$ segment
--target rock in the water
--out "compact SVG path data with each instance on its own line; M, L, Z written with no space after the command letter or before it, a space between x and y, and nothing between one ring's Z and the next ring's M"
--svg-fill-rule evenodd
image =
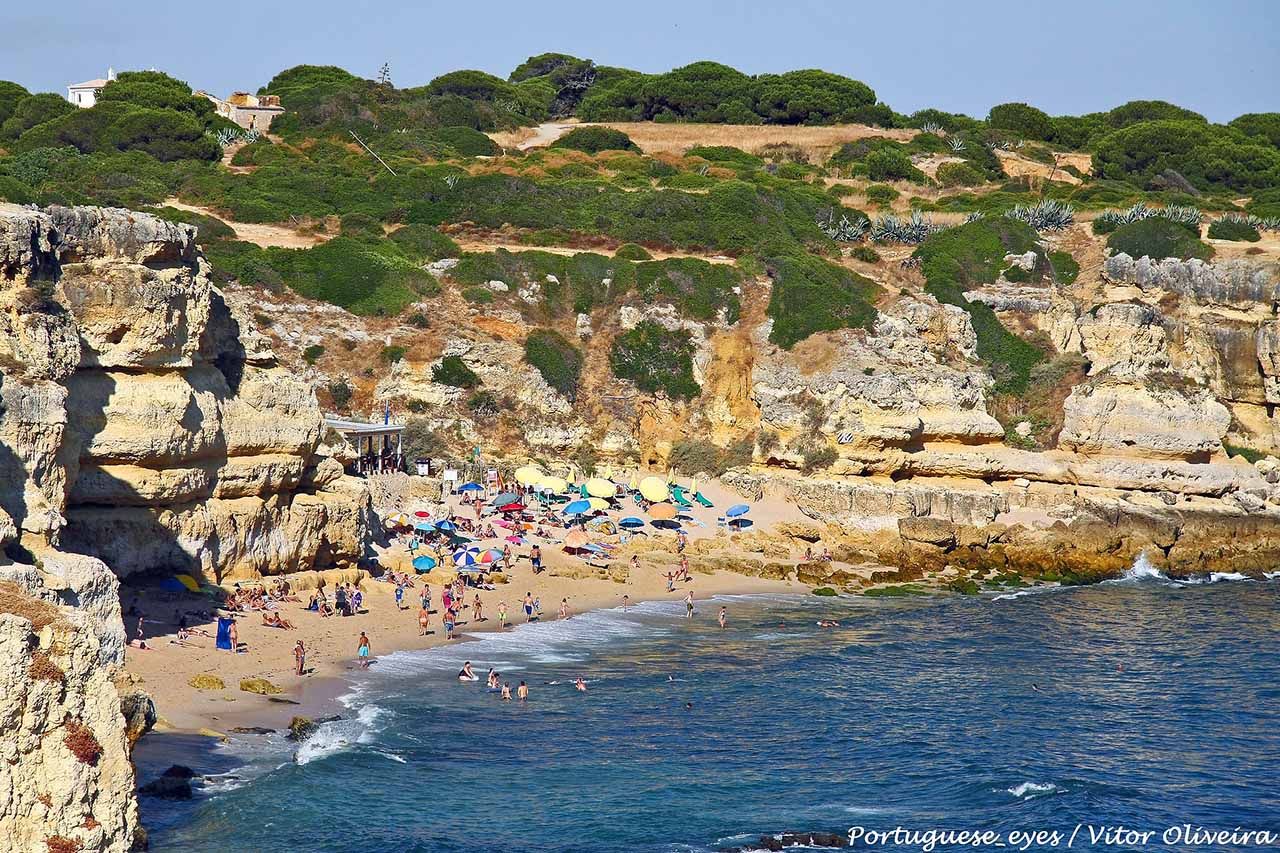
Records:
M194 776L193 771L188 767L180 765L173 765L166 770L162 776L138 788L139 795L164 799L187 800L192 799L192 790L191 781Z
M239 686L240 691L253 693L261 695L270 695L282 693L282 689L272 683L266 679L262 678L241 679Z

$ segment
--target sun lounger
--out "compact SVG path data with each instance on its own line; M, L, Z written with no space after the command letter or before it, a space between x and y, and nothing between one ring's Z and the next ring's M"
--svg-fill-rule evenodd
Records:
M708 499L699 491L694 494L694 500L699 504L705 508L710 508L714 506L713 502Z
M671 495L673 502L682 508L692 508L693 505L685 496L682 488L673 485L671 488Z

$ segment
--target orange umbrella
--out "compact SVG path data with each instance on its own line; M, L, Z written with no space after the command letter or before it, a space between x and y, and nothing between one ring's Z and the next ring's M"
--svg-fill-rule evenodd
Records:
M585 531L579 530L572 530L566 536L563 542L564 546L570 548L581 548L588 544L588 537Z
M677 514L676 508L671 503L658 503L651 506L648 510L648 514L655 519L674 519Z

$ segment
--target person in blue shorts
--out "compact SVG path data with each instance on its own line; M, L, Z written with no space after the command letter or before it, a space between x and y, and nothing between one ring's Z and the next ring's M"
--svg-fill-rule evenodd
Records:
M404 589L402 585L397 584L395 590L395 598L398 610L403 610L403 603Z
M358 646L358 653L361 663L361 667L367 669L369 665L370 646L370 641L366 633L362 631L360 635Z

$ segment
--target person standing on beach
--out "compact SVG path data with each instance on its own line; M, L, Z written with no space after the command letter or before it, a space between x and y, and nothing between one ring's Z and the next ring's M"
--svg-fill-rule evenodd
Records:
M301 677L304 673L305 661L305 647L303 642L300 638L296 643L294 650L295 662L295 674Z
M238 631L236 619L235 621L234 617L230 623L228 634L232 653L239 653Z
M418 622L420 629L420 636L425 636L428 634L429 620L429 612L424 602L419 612L418 617Z
M671 571L666 574L667 587L667 591L670 592L675 591L674 582L675 576Z
M532 620L534 605L532 594L531 592L527 592L524 601L524 608L526 615L526 621L530 621Z
M542 564L542 557L539 545L535 544L532 547L530 554L530 558L534 573L536 574L540 573Z
M424 583L420 595L421 608L429 611L431 602L431 592L429 584Z
M694 605L693 592L690 588L685 598L686 612L686 618L691 619L694 613Z
M722 606L719 611L718 620L719 627L723 630L726 626L727 611L726 607Z
M359 638L357 653L361 663L362 668L367 669L369 665L369 657L371 649L370 641L366 633L362 631Z
M497 612L500 625L499 623L500 630L505 630L507 625L507 606L504 600L499 603Z
M474 598L472 606L473 612L473 619L478 622L486 621L483 615L483 608L482 601L479 594L477 593Z
M395 598L398 611L404 609L403 604L404 589L403 585L397 583L395 589Z
M144 617L140 614L137 624L136 631L136 640L140 642L144 639Z
M563 620L568 618L569 614L568 610L567 597L562 599L562 601L559 612L559 619Z
M627 612L629 605L629 595L625 594L623 596L623 607L624 613Z
M682 554L680 558L680 569L681 579L686 581L690 580L689 569L689 563L687 555Z

